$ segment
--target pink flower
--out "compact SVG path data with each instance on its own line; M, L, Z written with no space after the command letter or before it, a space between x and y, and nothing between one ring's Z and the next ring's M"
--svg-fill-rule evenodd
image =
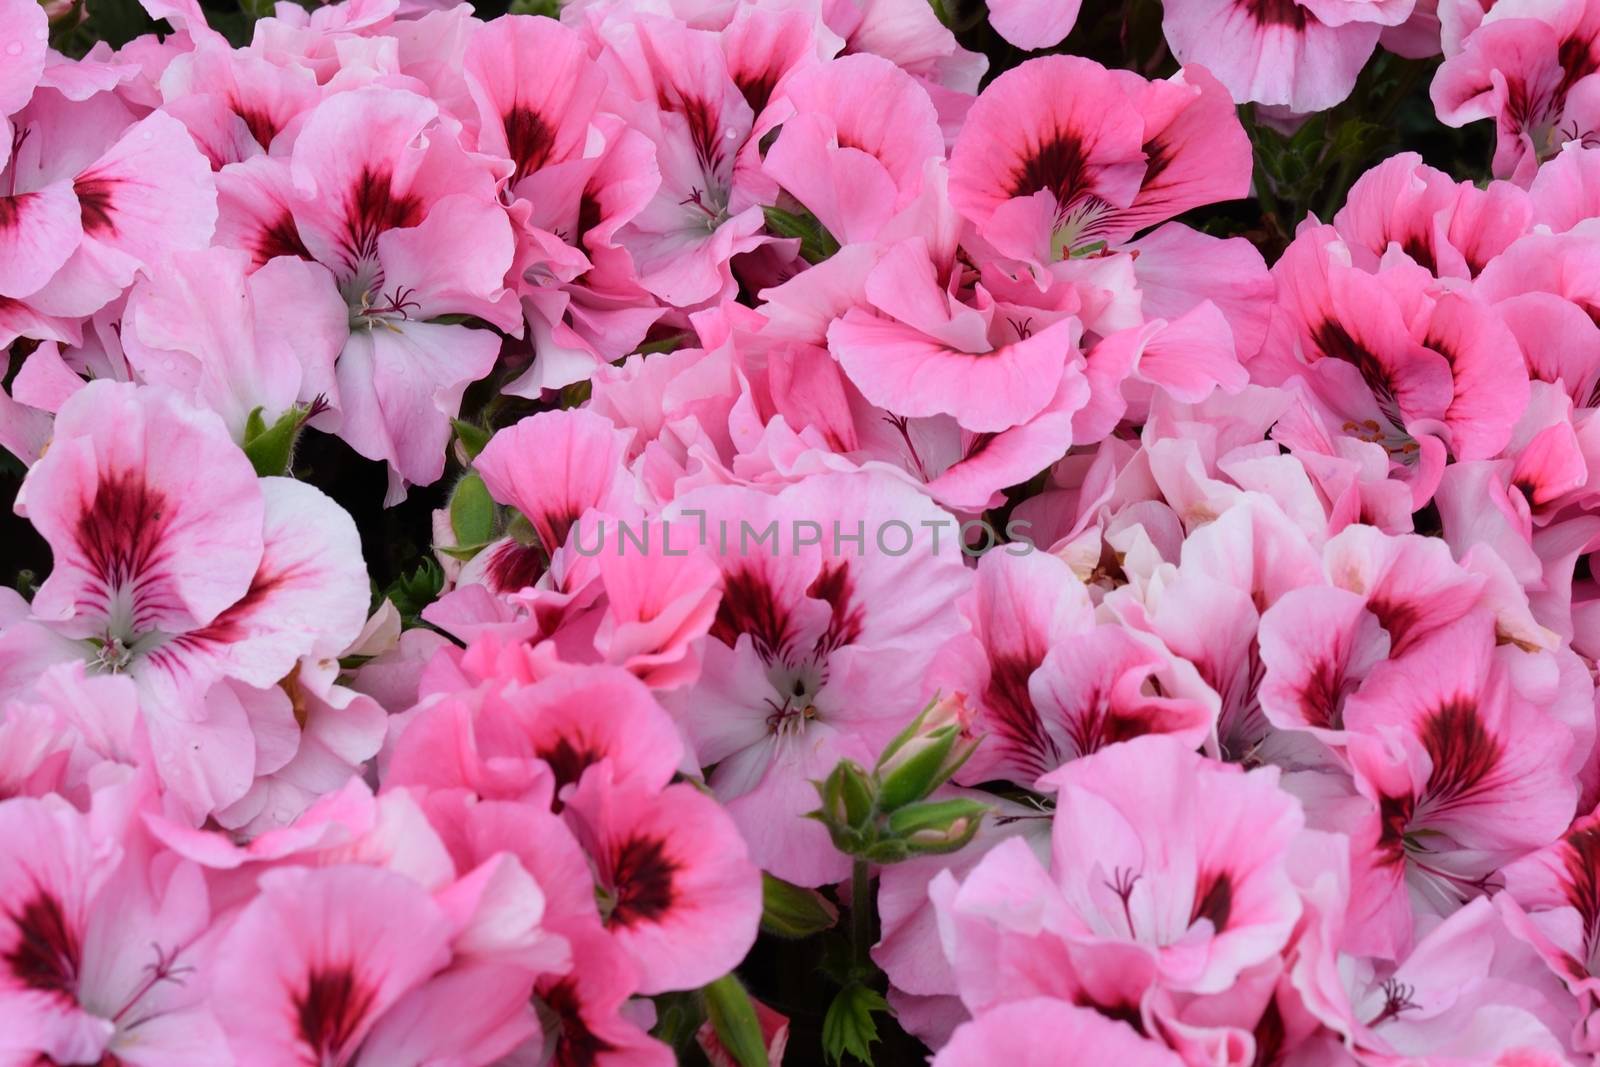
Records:
M1167 81L1147 82L1128 72L1111 71L1083 58L1057 56L1031 60L996 79L978 99L951 153L951 201L996 247L1017 258L1040 253L1046 261L1098 240L1117 244L1142 229L1196 206L1244 196L1248 188L1250 147L1221 86L1202 68L1186 69Z
M1128 1067L1176 1067L1183 1062L1171 1051L1138 1035L1132 1027L1066 1001L1041 997L1015 1001L994 1008L958 1028L933 1061L934 1067L975 1067L1001 1061L1021 1067L1042 1067L1059 1062L1063 1050L1071 1049L1073 1055L1092 1057L1097 1062L1124 1064Z
M1361 70L1373 52L1384 27L1402 23L1411 12L1412 0L1174 0L1164 5L1163 30L1179 62L1199 64L1215 74L1236 101L1271 105L1297 114L1330 108L1349 95Z
M593 861L604 926L639 970L639 990L645 994L696 988L730 971L742 960L755 936L761 912L760 877L728 812L692 784L680 783L656 790L637 783L617 783L608 765L582 780L567 810L568 824Z
M712 768L708 781L741 830L757 863L781 877L810 886L844 877L849 861L830 847L823 825L800 817L817 805L810 779L822 778L841 757L871 765L881 747L923 706L936 687L927 677L943 643L962 629L960 618L941 609L966 586L967 574L959 560L956 522L903 482L886 474L815 477L771 496L746 488L711 488L680 497L673 510L687 521L703 523L703 547L723 573L721 602L705 643L700 682L665 697L704 767Z
M9 165L0 175L6 195L0 199L0 295L46 316L89 316L116 298L142 268L155 265L168 252L204 247L211 238L216 218L216 191L209 167L180 123L161 111L135 122L135 114L108 93L78 103L54 91L41 91L25 110L13 116Z
M1588 80L1600 67L1600 53L1595 52L1596 16L1585 3L1568 0L1544 0L1535 4L1499 5L1485 14L1478 26L1463 39L1459 51L1447 57L1435 76L1431 92L1440 120L1455 127L1486 117L1496 120L1495 174L1527 185L1541 160L1557 153L1568 142L1586 143L1600 127L1600 83Z
M315 339L339 350L331 408L312 424L342 435L361 453L390 465L389 504L403 498L406 483L429 484L443 472L445 446L466 385L489 373L501 344L493 332L430 320L446 315L473 315L514 333L521 320L514 295L504 285L513 254L512 226L494 197L495 179L489 161L466 154L440 126L437 104L408 91L371 87L330 97L306 114L289 158L260 157L224 168L219 178L223 209L219 240L250 252L263 265L277 256L295 256L321 265L320 298L341 297L347 309L344 322L317 318Z
M446 1052L462 1063L487 1065L539 1030L528 999L536 974L511 965L466 960L450 946L459 929L447 906L399 874L356 866L275 871L261 877L261 893L235 918L218 950L215 977L219 1015L238 1064L336 1063L421 1063ZM524 909L524 922L539 917L536 909ZM408 932L405 938L392 937L396 924Z
M0 805L5 855L0 878L0 945L5 945L0 974L0 1021L6 1033L6 1052L18 1062L55 1062L199 1065L225 1061L228 1051L208 1001L209 986L202 976L211 917L205 884L195 866L160 850L141 832L137 818L127 807L135 793L110 787L97 794L93 813L85 816L57 798L9 800Z
M293 671L301 657L336 657L361 629L368 587L355 528L348 515L310 485L280 478L259 479L216 415L189 407L167 390L98 381L83 388L61 407L50 452L34 466L24 490L25 512L52 547L56 566L34 599L29 620L10 626L0 638L6 692L25 691L39 664L82 658L98 671L127 674L139 684L141 706L163 780L195 819L240 798L253 778L255 740L244 708L223 680L269 691Z

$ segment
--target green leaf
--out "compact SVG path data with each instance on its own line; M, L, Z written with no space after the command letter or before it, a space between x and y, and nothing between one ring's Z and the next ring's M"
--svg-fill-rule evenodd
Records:
M768 1067L767 1051L753 1003L735 975L730 973L704 987L705 1002L708 1016L723 1047L741 1067Z
M841 990L830 1005L824 1018L822 1034L825 1055L832 1064L839 1064L846 1053L863 1064L871 1065L873 1061L869 1046L879 1038L873 1014L888 1011L888 1004L881 995L866 986L853 984Z
M305 409L297 406L289 409L269 427L265 426L259 406L247 418L243 448L258 476L265 477L286 475L289 471L295 445L306 416Z
M467 473L457 484L449 501L449 512L452 530L459 546L482 545L492 540L495 532L495 505L481 477L475 473Z
M429 557L423 559L413 571L396 578L384 592L383 596L393 602L408 626L416 626L421 611L436 599L444 586L444 573L436 561Z
M815 217L807 213L797 214L767 205L764 209L767 230L778 237L797 238L801 241L801 256L810 263L817 263L831 256L839 250L838 242Z
M513 0L508 8L508 13L522 15L541 15L552 18L558 18L561 10L561 0Z
M693 1045L696 1033L705 1020L705 1009L704 998L695 990L660 995L653 998L658 1019L651 1035L664 1042L680 1054L676 1059L683 1060L682 1053Z
M493 435L491 431L478 425L458 419L452 419L451 422L468 460L476 459Z
M763 871L763 911L760 929L771 935L787 939L799 939L811 936L833 927L838 919L838 909L822 895L813 890L794 885Z

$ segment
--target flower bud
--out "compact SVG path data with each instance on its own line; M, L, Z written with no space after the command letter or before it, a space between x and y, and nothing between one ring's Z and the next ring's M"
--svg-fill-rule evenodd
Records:
M819 788L822 799L822 808L817 816L832 830L843 829L862 830L869 824L875 812L875 787L865 771L853 761L841 760Z
M950 697L934 700L886 748L876 768L881 785L878 797L880 811L889 812L925 798L953 775L973 752L977 744L962 737L972 717L963 695L958 693Z
M838 920L838 910L829 900L813 890L794 885L763 872L763 910L760 927L764 932L787 939L801 939L831 928Z
M956 851L970 841L979 828L982 816L990 810L988 806L973 799L959 797L945 800L918 803L901 809L889 817L889 829L892 836L903 842L910 852L916 854L938 854Z

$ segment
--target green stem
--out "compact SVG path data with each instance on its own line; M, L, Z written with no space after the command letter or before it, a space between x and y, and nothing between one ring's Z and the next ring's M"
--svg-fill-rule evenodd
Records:
M870 868L866 859L856 858L853 862L851 915L854 962L858 967L865 968L870 965L869 951L872 943L872 909Z

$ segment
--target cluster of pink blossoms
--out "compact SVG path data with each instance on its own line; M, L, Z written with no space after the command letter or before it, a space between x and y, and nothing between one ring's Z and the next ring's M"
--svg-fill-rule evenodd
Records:
M766 880L830 913L852 894L874 906L871 964L897 1020L946 1066L1541 1067L1600 1063L1600 582L1600 28L1599 0L1167 0L1162 23L1179 72L1160 80L1064 54L1037 55L991 78L925 0L575 0L555 19L413 0L280 6L234 48L191 0L144 0L172 31L64 57L36 0L0 0L0 441L28 470L14 506L49 547L53 569L35 588L0 593L0 1067L585 1067L671 1064L657 1006L734 973L758 939ZM1278 259L1173 219L1251 193L1253 154L1236 103L1282 122L1343 100L1378 47L1441 60L1431 94L1444 123L1496 122L1495 181L1480 188L1398 154L1365 173L1332 219L1305 218ZM302 431L335 436L387 478L384 501L456 477L432 532L443 587L415 620L374 594L356 520L292 465ZM992 26L1017 47L1052 48L1081 14L1071 0L992 0ZM699 1036L712 1063L752 1062L716 1011ZM768 1063L782 1058L787 1021L754 1005ZM928 789L889 800L917 772Z

